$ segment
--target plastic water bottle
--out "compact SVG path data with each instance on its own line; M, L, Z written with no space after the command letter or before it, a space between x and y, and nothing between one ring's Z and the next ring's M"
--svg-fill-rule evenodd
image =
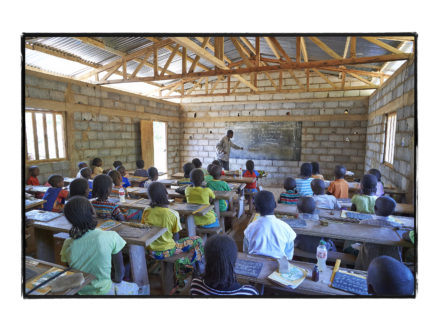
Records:
M121 203L124 203L125 201L125 191L122 186L119 190L119 199Z
M322 272L324 271L326 267L327 254L326 242L323 240L321 240L319 245L317 248L316 256L317 258L317 263L319 271Z
M243 173L242 168L240 168L239 173L239 178L242 179L243 177Z

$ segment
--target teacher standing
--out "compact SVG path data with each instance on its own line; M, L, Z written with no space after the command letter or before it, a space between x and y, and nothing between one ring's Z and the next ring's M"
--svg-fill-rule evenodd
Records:
M227 130L227 135L222 138L216 146L217 154L217 158L220 162L222 166L225 170L229 170L229 163L230 151L231 147L235 149L242 150L243 150L243 147L240 147L234 144L231 140L233 136L233 131L231 130Z

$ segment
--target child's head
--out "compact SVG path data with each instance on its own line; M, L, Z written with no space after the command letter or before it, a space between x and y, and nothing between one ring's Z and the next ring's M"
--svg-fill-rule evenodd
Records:
M315 195L323 195L325 192L325 184L323 180L319 179L313 179L311 183L311 187L314 194Z
M191 171L195 168L194 164L191 162L192 163L188 163L184 164L183 169L184 173L184 177L187 178L191 177L190 176Z
M37 177L40 173L39 167L37 166L30 166L29 168L29 172L30 176Z
M79 238L88 231L96 228L97 222L95 218L95 212L91 204L86 197L82 196L75 196L70 198L68 203L66 203L63 211L66 218L73 225L69 232L70 237L75 239Z
M59 188L60 188L64 186L64 180L63 176L55 174L56 175L52 175L48 178L48 182L52 187Z
M193 165L194 163L195 168L201 168L202 166L202 162L199 160L201 159L195 158L192 160Z
M272 192L263 190L259 192L255 195L254 202L256 210L259 213L263 216L269 215L273 215L276 207L276 204L274 196Z
M150 206L153 207L159 206L160 207L166 206L169 204L167 191L165 186L162 183L158 182L152 182L148 187L147 191L150 201L151 201Z
M89 167L85 167L80 170L80 174L83 178L87 179L87 180L91 178L92 172L90 168Z
M303 177L307 178L311 176L312 174L312 165L309 163L303 163L300 168L300 175Z
M157 181L159 176L157 168L153 167L151 167L147 170L148 176L149 177L151 181Z
M92 162L92 166L101 167L102 165L102 160L99 158L94 158Z
M364 195L373 195L376 193L377 185L377 177L371 174L367 174L363 176L361 183L361 190Z
M221 166L221 164L219 160L215 160L211 163L214 165Z
M246 163L246 169L251 172L254 170L254 162L252 160L248 160Z
M336 179L342 179L344 178L346 173L346 169L345 167L341 165L337 165L335 168L335 175Z
M204 279L205 283L212 288L217 290L228 289L235 283L235 278L234 269L237 257L237 247L235 242L230 236L222 234L223 235L213 235L206 241L205 248L205 259L206 263Z
M372 260L368 268L367 281L369 293L387 296L393 296L412 295L414 292L414 278L409 268L407 267L401 262L389 256L379 256Z
M79 162L78 163L77 165L79 170L81 170L83 168L89 167L88 166L86 162L81 162L83 161Z
M119 167L123 165L121 161L116 160L116 161L113 162L113 167L116 169Z
M124 166L120 165L121 166L116 167L116 171L118 171L121 175L123 178L126 174L126 170Z
M197 187L201 186L204 179L204 174L202 170L196 168L192 170L190 174L190 180L193 184L193 185Z
M377 197L374 208L375 210L375 214L379 216L383 216L387 217L393 213L397 205L394 199L388 196L383 196L378 198Z
M312 173L313 175L318 174L320 174L319 163L317 162L313 162L311 163L312 169Z
M89 186L87 180L82 178L78 178L74 180L73 180L69 186L69 195L70 197L77 196L81 196L88 197L89 191Z
M313 214L315 210L316 205L314 200L313 197L309 196L303 196L305 197L301 197L298 199L297 206L298 212L301 213Z
M209 175L212 175L211 170L212 172L212 168L214 165L213 164L209 164L207 167L207 171Z
M295 189L296 187L296 180L290 177L287 177L284 182L284 188L286 191L290 191Z
M145 165L143 160L137 160L136 163L137 168L139 169L143 169Z
M221 166L215 165L213 165L211 171L211 175L212 175L214 179L218 180L221 176L222 169Z
M100 174L95 177L93 181L92 197L96 198L99 200L107 200L111 192L112 188L112 179L108 176L104 174Z
M376 176L378 182L381 182L381 174L379 170L375 169L370 169L368 172L368 174L372 174L372 175Z
M122 182L122 178L121 173L115 170L110 170L107 175L110 177L114 185L118 187L119 186L120 186Z

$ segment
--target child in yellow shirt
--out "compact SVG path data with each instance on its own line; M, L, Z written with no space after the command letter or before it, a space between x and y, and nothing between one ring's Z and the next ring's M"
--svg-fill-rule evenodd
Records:
M187 237L179 239L178 233L181 229L179 213L172 209L168 208L169 203L166 188L161 182L152 182L148 187L147 192L151 202L150 207L145 209L142 216L142 223L160 227L167 228L166 232L149 246L150 254L153 258L160 260L180 253L191 251L192 253L191 257L184 257L175 261L175 268L176 280L181 287L184 279L188 276L188 268L192 269L198 261L202 260L203 254L203 243L200 237L197 236Z
M204 179L204 174L202 170L197 168L190 172L190 177L193 187L187 187L185 191L185 195L188 203L206 205L210 205L210 199L215 199L215 195L213 191L209 188L205 188L201 187L202 183ZM204 228L211 228L219 226L219 222L213 210L212 210L203 216L195 215L194 218L195 224Z

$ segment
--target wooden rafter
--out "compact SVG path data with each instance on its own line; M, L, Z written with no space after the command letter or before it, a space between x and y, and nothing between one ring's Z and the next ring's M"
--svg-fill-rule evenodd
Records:
M224 61L224 37L214 37L214 53L215 57L216 57L222 61Z
M280 59L280 56L277 50L270 37L264 37L265 40L267 44L270 48L272 51L274 55L277 59Z
M377 39L378 38L370 37L361 37L364 39L378 46L391 52L395 54L400 54L405 53L397 48L391 46L384 42Z
M341 59L342 57L339 55L317 37L309 37L309 39L315 43L318 47L322 49L322 50L333 58L337 59Z
M179 45L176 44L173 48L173 49L170 55L167 60L166 64L165 65L162 69L160 75L163 76L164 76L168 68L175 56L178 50L179 46Z
M195 68L197 65L200 59L200 57L198 54L192 62L190 69L189 70L190 74L192 72L194 72ZM202 43L202 48L205 49L208 43L210 38L209 37L205 37Z
M350 57L354 58L356 57L356 53L357 39L356 37L352 37L351 39L350 48Z
M216 89L218 85L224 78L224 75L223 77L219 76L216 80L212 86L210 93L210 95L212 95Z
M314 73L315 72L324 80L330 85L334 88L336 89L337 87L334 83L327 78L327 76L322 73L317 69L313 69Z
M349 35L346 40L345 46L344 48L344 52L342 58L346 58L348 53L349 46L350 44L351 38ZM342 76L342 73L340 73L339 76L340 80Z
M214 52L215 52L215 48L209 41L206 46L207 48ZM203 37L195 37L195 39L199 41L199 42L203 42ZM231 63L233 62L229 59L229 58L225 56L224 59L226 62Z
M345 72L357 79L365 83L371 87L375 88L378 87L378 86L374 84L370 81L366 79L365 79L358 75L354 73L350 72Z

